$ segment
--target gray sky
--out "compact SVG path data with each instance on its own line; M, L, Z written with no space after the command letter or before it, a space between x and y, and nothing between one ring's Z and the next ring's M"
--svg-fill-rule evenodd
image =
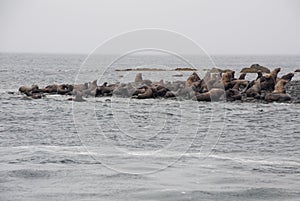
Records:
M0 52L32 52L55 53L88 53L105 40L117 34L135 29L148 28L162 28L182 33L195 41L210 54L300 54L300 0L207 0L203 1L199 0L118 0L68 0L0 0Z

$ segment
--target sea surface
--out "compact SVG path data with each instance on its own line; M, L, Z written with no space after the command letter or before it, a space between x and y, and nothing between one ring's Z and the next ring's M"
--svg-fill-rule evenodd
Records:
M156 99L140 100L114 97L98 98L87 98L85 102L72 102L65 100L69 97L57 95L47 96L42 99L30 100L17 92L21 85L38 84L41 88L54 83L82 83L98 79L98 83L109 82L131 82L137 72L114 71L118 69L144 67L167 68L169 71L151 72L142 72L144 78L159 81L185 80L190 72L170 71L177 67L198 67L201 78L206 68L214 67L235 69L237 77L240 69L256 63L272 68L281 67L280 75L291 72L300 67L300 56L213 56L208 59L183 60L175 56L141 55L132 55L117 59L110 55L95 58L84 55L71 55L7 54L1 53L0 59L0 201L42 200L46 201L55 200L142 200L153 201L214 200L231 201L235 200L296 201L300 199L300 104L272 103L268 104L231 102L206 103L187 100L166 100ZM300 79L298 74L293 79Z

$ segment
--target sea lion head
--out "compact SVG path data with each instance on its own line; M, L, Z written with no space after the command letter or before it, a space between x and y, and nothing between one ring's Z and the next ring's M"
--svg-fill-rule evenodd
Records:
M287 74L282 76L281 79L282 79L286 80L291 81L294 76L294 73L289 73Z

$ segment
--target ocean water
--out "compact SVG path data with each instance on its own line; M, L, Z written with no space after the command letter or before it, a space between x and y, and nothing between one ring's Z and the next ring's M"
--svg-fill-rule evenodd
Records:
M116 69L154 66L171 69L183 66L187 68L189 64L177 58L140 55L123 58L112 63L110 56L97 60L92 58L85 61L87 55L0 54L0 101L1 107L0 120L0 200L152 200L271 200L299 200L300 196L300 109L299 104L271 103L270 104L229 102L209 103L175 100L141 100L112 97L108 98L89 98L84 102L69 103L66 96L53 95L37 100L26 100L21 94L15 93L21 85L37 84L41 87L55 83L79 83L96 79L100 82L126 82L132 80L136 72L113 71ZM217 67L238 70L256 63L272 68L282 67L282 74L293 71L300 66L300 56L213 56L212 60ZM164 72L143 72L144 78L154 80L184 80L191 72L162 71ZM194 64L201 69L212 67L208 61ZM105 68L105 64L110 64L110 68ZM293 79L300 79L298 74ZM178 74L183 77L173 77Z

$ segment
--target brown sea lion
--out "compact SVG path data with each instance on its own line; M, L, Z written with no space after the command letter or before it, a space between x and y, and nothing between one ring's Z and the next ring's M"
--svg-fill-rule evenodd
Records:
M275 101L278 102L284 102L289 101L291 100L291 96L289 94L283 93L270 93L266 95L265 98L266 101L271 102Z
M265 73L270 73L270 69L269 69L266 67L262 66L258 64L253 64L249 67L252 68L253 68Z
M142 87L145 89L144 93L141 93L137 95L138 100L139 99L142 99L153 98L153 93L151 87L147 86Z
M193 72L192 75L190 75L186 82L186 86L192 86L194 82L200 81L201 80L199 76L196 72Z
M37 91L39 89L38 85L34 85L30 86L21 86L19 89L20 92L23 93L29 93L27 94L34 92L32 91Z
M209 90L206 90L205 85L203 80L199 80L195 82L191 85L191 88L194 90L192 91L203 93L201 92L206 92Z
M95 95L96 97L103 96L112 96L113 92L118 86L118 84L110 84L109 86L107 82L104 82L102 86L98 86L96 89Z
M256 80L260 79L263 75L261 71L259 71L261 70L257 71L257 75Z
M222 89L218 88L214 88L209 91L204 93L196 93L195 96L198 101L217 101L224 100L225 95L225 91Z
M246 73L242 73L242 75L241 73L238 79L241 80L245 80L245 78L247 74Z
M273 92L274 93L286 93L285 86L289 81L287 80L282 79L280 80L276 83L275 88Z
M273 71L272 70L270 74L267 74L272 77L272 78L276 80L279 72L280 72L281 68L275 68Z
M258 70L254 68L253 68L246 67L244 68L239 72L242 73L257 73Z
M226 96L227 100L231 101L240 100L242 99L242 95L239 91L239 90L233 88L233 89L226 90Z
M132 95L133 96L137 96L137 95L145 93L146 89L144 86L136 89L135 90Z
M249 81L247 80L241 80L237 79L239 80L234 80L231 82L233 85L232 89L239 90L241 89L239 88L243 88L244 89L249 83Z
M263 90L271 92L274 90L276 82L276 80L274 80L271 76L267 75L265 76L264 76L259 79L260 81L261 90Z
M226 72L224 73L223 74L221 80L215 83L214 83L212 88L219 88L227 90L228 89L231 87L232 72Z
M223 69L223 74L226 73L230 74L230 81L234 80L235 78L234 79L235 74L235 71L229 69L225 69L224 71Z
M43 90L42 88L43 93L49 93L49 94L53 93L57 93L57 85L55 84L51 85L46 86Z
M153 97L155 98L160 97L164 97L169 90L169 89L162 86L158 86L160 87L151 87L153 93Z
M277 76L279 72L282 69L278 68L276 68L270 73L265 75L260 78L260 82L261 90L268 91L268 92L272 92L274 90L277 78Z
M260 78L259 80L253 81L251 82L253 83L251 87L250 88L246 90L246 93L247 97L251 97L258 98L260 97L261 87ZM249 84L251 84L250 82Z
M286 81L291 81L294 76L294 73L289 73L287 74L282 76L281 79L288 80Z
M258 64L254 64L249 67L244 68L239 72L242 73L258 73L256 72L260 71L264 73L270 73L270 70L269 69Z
M231 72L225 72L224 74L223 72L222 78L222 82L225 83L230 82L232 78L233 73Z
M90 96L95 97L97 92L97 86L98 88L97 84L97 80L93 80L95 81L88 82L88 84L87 89L85 89L81 91L83 94L83 96Z
M57 85L56 89L58 94L63 94L61 95L69 93L74 90L72 89L74 88L73 85L63 84L59 85Z

